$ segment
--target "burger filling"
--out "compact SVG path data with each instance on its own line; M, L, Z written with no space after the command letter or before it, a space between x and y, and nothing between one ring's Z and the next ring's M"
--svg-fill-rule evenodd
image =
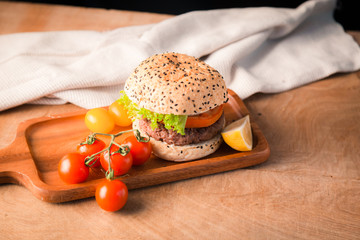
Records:
M159 122L163 123L166 129L171 129L185 136L185 127L187 120L187 115L162 114L156 113L144 108L139 107L137 104L131 101L124 91L120 91L121 95L119 99L117 100L119 103L124 105L125 109L127 109L129 117L134 121L137 119L147 118L151 123L151 128L154 129L158 127Z
M146 132L151 137L159 141L163 141L167 143L181 146L182 145L194 144L208 140L220 133L224 125L225 121L223 110L223 105L221 105L204 113L189 116L185 115L163 114L156 113L144 108L139 107L137 104L131 101L124 91L121 91L121 96L118 100L127 110L129 115L134 122L138 118L141 130Z
M148 135L156 140L165 142L169 144L173 144L179 146L185 145L194 144L212 139L214 137L220 133L224 125L225 121L224 113L214 124L207 127L197 128L185 128L185 135L178 133L171 129L166 129L163 123L158 123L158 127L154 129L151 126L151 121L145 118L139 120L139 125L140 129L148 134Z

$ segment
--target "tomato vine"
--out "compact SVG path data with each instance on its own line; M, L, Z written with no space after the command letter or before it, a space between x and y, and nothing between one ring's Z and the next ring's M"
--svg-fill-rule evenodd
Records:
M93 143L96 139L96 135L101 135L111 137L111 139L109 145L105 148L98 152L86 157L85 160L85 165L89 167L91 167L97 161L99 161L95 158L100 154L106 151L109 151L110 155L110 156L114 154L119 153L123 156L126 156L130 151L130 147L126 145L121 145L116 142L115 143L115 139L125 133L131 132L135 132L136 139L140 142L147 142L151 141L149 136L145 137L141 136L140 131L136 129L130 129L132 130L122 131L120 132L115 134L103 133L93 133L88 136L85 142L81 143L84 144L89 144ZM110 180L114 179L114 170L112 169L110 161L111 161L111 156L108 160L108 169L105 174L106 179ZM110 150L113 145L117 146L119 149L116 151L110 153Z

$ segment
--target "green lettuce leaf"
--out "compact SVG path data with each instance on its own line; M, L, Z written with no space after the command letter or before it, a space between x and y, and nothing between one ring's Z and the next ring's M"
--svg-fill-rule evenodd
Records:
M140 108L137 104L131 101L124 91L120 91L120 97L117 101L121 104L123 104L128 113L129 116L133 121L137 119L145 118L151 121L151 128L154 129L158 127L158 122L162 122L167 130L171 129L176 132L182 134L180 135L185 135L185 126L187 118L187 115L162 114L156 113L151 111L144 108Z

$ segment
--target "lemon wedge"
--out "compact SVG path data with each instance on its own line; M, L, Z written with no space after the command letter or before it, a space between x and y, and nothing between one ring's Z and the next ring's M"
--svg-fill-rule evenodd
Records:
M241 151L250 151L252 150L253 144L252 134L249 115L246 116L232 123L225 127L221 133L222 136L225 142L231 147L236 150Z

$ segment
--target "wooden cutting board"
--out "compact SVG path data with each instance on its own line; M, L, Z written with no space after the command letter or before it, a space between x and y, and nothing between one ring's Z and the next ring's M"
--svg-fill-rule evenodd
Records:
M0 150L0 183L16 183L25 186L39 199L49 202L64 202L94 196L96 186L104 177L104 173L100 170L91 170L87 181L79 184L66 184L58 176L57 168L59 160L67 153L76 151L76 145L81 142L90 133L84 123L85 110L80 112L33 119L24 122L19 125L15 140L7 147ZM126 184L129 189L133 189L190 178L252 166L266 161L270 154L270 150L267 141L257 125L251 120L253 139L253 150L248 152L239 152L232 149L224 143L216 152L199 160L177 163L166 161L153 156L142 166L133 167L121 180ZM242 101L233 91L229 90L229 99L224 108L225 117L227 124L249 114L247 109ZM113 132L123 131L127 129L118 127Z

